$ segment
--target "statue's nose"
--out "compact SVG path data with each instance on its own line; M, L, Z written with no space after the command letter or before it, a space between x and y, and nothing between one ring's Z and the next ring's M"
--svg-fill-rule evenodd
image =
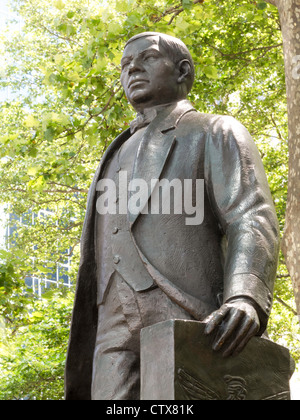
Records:
M140 72L143 71L143 68L139 59L137 58L134 58L130 64L129 69L129 74L132 74L136 72Z

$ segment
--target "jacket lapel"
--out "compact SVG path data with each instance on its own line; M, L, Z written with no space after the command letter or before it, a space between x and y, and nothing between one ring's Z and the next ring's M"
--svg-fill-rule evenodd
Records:
M145 207L152 193L154 185L151 185L151 180L159 179L168 157L171 153L176 140L174 134L169 135L167 136L157 129L146 132L144 136L137 153L134 165L133 172L132 181L141 180L148 188L143 189L143 193L139 193L139 197L141 201L139 205L139 212L132 213L130 208L131 200L134 200L134 190L129 196L128 218L131 228L137 218Z
M128 129L121 133L109 146L103 156L99 165L97 169L88 194L87 203L87 207L85 219L83 227L81 242L81 254L88 258L90 255L90 249L94 242L94 229L96 206L96 187L98 182L100 178L106 163L113 154L124 142L128 140L131 135L130 133L130 129Z
M159 180L165 165L173 150L176 143L176 129L182 117L187 113L195 110L189 101L181 101L172 107L172 109L168 108L159 114L152 122L147 129L139 146L135 159L131 181L138 180L142 180L146 183L148 187L143 195L138 195L141 201L139 207L140 211L134 213L130 211L130 199L134 193L129 196L129 204L128 219L131 228L147 204L155 185L151 184L151 180Z

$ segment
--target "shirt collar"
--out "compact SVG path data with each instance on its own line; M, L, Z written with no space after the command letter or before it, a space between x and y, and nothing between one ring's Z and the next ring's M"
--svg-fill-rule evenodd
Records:
M131 134L133 134L140 129L150 124L161 112L169 107L174 106L174 103L167 103L169 104L165 104L145 109L142 113L138 113L136 119L132 121L130 126Z

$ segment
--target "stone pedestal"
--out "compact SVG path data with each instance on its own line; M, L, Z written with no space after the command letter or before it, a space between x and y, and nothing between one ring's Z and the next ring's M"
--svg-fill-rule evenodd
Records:
M171 320L143 329L141 335L141 400L290 400L290 391L289 382L294 370L293 362L287 349L263 338L253 338L242 353L236 357L223 358L221 353L212 351L213 337L205 336L204 332L205 324L194 321Z

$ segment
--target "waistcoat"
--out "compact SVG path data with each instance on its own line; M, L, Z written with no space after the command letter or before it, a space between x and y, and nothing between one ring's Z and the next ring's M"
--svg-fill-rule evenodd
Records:
M109 288L109 281L116 270L126 282L130 286L136 291L142 291L150 289L154 286L154 282L142 262L134 244L129 229L129 223L127 217L127 212L119 212L120 198L120 194L128 194L128 185L131 179L134 160L138 146L146 129L141 129L136 133L118 150L114 154L108 163L104 171L102 179L108 179L113 181L116 187L116 194L115 198L116 210L116 214L108 214L100 215L97 211L96 216L96 228L95 243L97 267L97 301L98 305L105 301L106 293ZM127 192L120 191L119 176L125 173L127 174ZM96 196L100 197L101 192L98 192Z

